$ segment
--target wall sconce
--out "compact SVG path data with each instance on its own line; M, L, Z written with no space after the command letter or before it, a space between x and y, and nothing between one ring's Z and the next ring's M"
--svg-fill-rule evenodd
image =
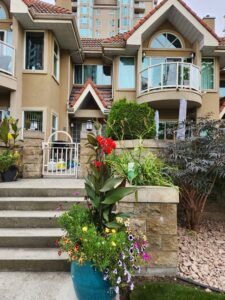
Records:
M70 125L71 128L75 127L74 126L73 121Z
M142 58L146 57L146 53L145 50L142 54Z
M194 52L192 52L190 56L193 62L194 58L195 60L196 53Z
M93 129L93 125L91 120L87 120L86 127L87 132L88 131L92 131Z
M10 31L13 31L13 23L11 23L10 26Z

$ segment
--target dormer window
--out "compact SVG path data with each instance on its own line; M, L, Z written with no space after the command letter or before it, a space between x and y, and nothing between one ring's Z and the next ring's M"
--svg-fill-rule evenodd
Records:
M182 48L182 44L179 38L175 35L171 33L165 32L166 33L161 33L156 36L152 41L150 47L153 48L161 49L164 48L170 49L171 48Z

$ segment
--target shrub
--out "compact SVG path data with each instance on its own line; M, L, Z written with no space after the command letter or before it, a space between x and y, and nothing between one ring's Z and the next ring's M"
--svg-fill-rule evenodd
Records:
M0 153L0 173L3 173L7 171L10 167L18 165L17 164L17 162L19 158L19 156L18 152L16 152L14 153L7 150L8 151L4 151L1 155Z
M125 98L114 103L111 109L107 122L106 131L106 135L111 137L117 140L125 140L141 138L146 138L150 139L155 137L155 131L154 110L150 108L147 104L138 104L134 102L128 102Z

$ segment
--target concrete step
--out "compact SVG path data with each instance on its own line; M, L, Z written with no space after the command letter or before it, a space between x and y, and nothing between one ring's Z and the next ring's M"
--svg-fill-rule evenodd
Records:
M60 256L58 256L57 249L41 248L0 248L0 270L3 271L47 271L51 272L60 271L69 271L70 265L67 260L67 256L63 254Z
M31 197L0 197L0 211L3 210L39 210L37 211L44 210L57 210L59 209L66 210L70 209L73 204L78 203L84 203L84 197Z
M29 211L9 210L1 210L0 213L0 228L56 228L60 226L57 223L57 217L59 217L65 211Z
M45 248L50 247L52 248L56 247L55 243L58 238L63 235L63 231L61 229L57 228L0 228L0 247L14 247L21 248L19 247L34 248Z

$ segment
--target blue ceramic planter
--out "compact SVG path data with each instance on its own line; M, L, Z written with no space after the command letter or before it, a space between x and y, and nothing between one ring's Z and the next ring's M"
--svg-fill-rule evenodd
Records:
M71 274L75 291L77 296L79 300L115 300L116 294L112 290L109 282L103 280L103 276L101 272L95 271L90 262L88 262L81 266L75 262L71 262Z

